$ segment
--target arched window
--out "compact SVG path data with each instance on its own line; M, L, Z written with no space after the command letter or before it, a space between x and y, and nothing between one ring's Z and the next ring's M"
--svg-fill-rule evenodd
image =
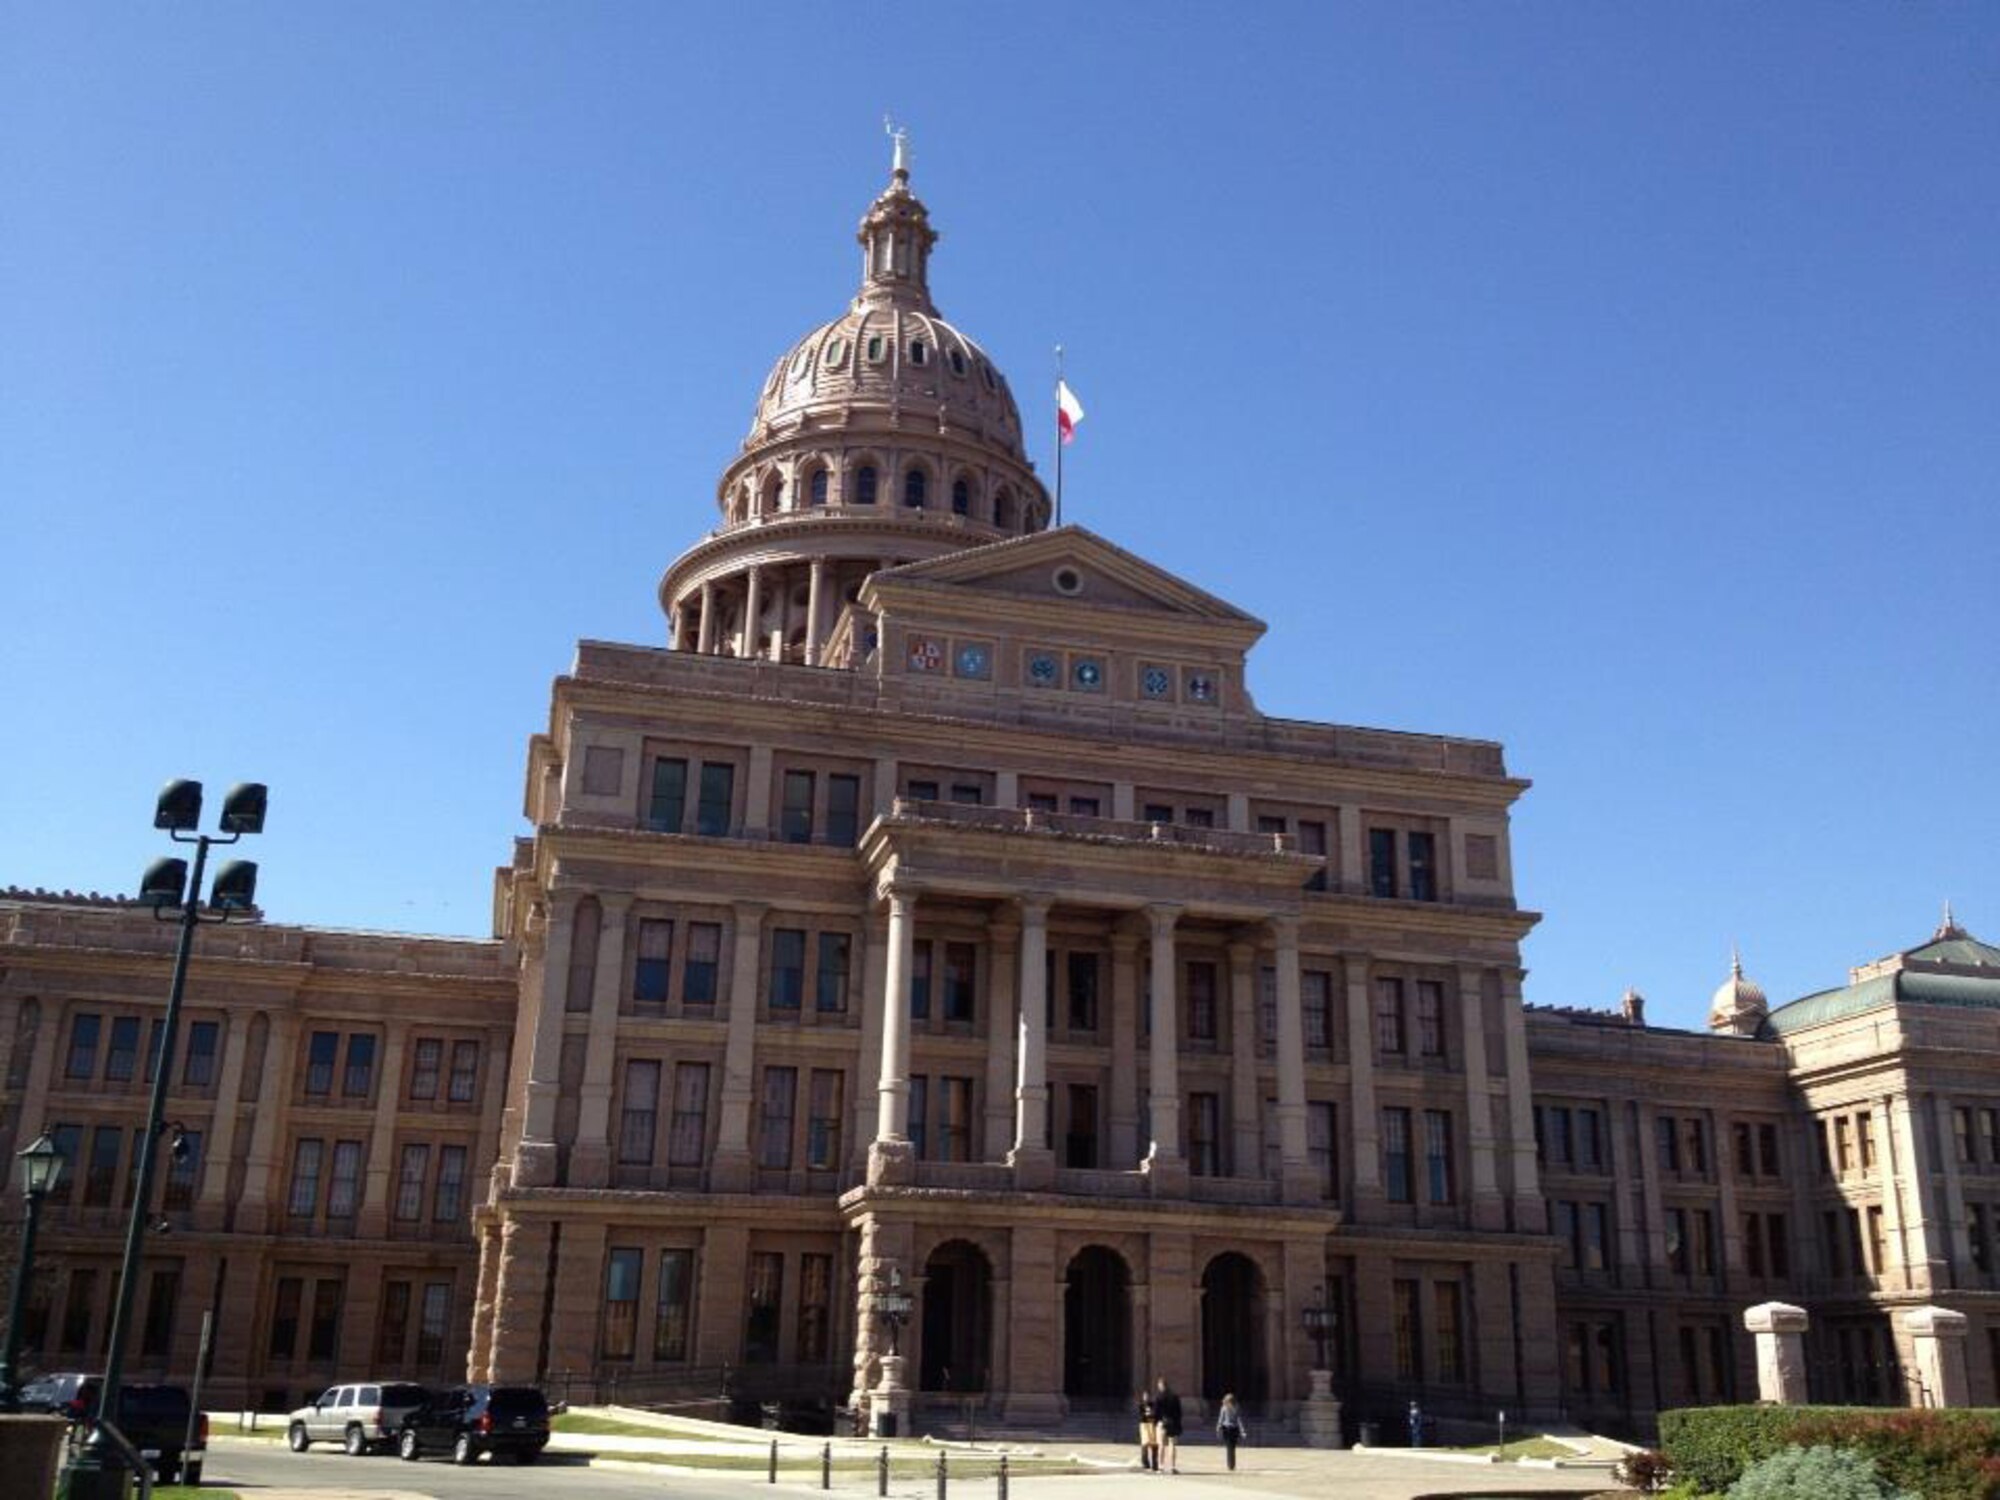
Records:
M824 467L813 470L809 483L809 503L813 506L824 506L828 499L829 473Z
M913 365L922 366L927 363L928 351L926 343L922 339L912 340L910 347L910 358Z
M856 473L856 504L875 504L877 496L878 471L871 465L864 465Z
M951 497L951 505L953 513L963 516L969 514L970 506L970 486L964 478L959 478L953 482Z
M926 504L927 494L927 476L922 469L913 467L906 472L903 500L907 508L922 508Z
M994 509L994 525L1000 530L1012 530L1015 525L1015 509L1014 500L1011 490L1004 488L995 496Z
M872 363L879 362L883 357L883 338L879 335L873 335L868 338L866 346L866 359Z

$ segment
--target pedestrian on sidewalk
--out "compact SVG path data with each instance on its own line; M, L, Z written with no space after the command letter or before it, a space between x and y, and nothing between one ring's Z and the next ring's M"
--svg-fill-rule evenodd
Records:
M1142 1469L1148 1471L1157 1471L1159 1464L1159 1440L1156 1410L1150 1394L1142 1389L1137 1397L1140 1453Z
M1167 1472L1178 1474L1178 1452L1182 1434L1183 1412L1181 1399L1164 1377L1158 1377L1153 1403L1159 1426L1159 1443L1155 1467L1165 1466Z
M1217 1433L1225 1449L1227 1470L1234 1472L1237 1465L1237 1450L1239 1443L1247 1439L1247 1432L1236 1397L1232 1394L1225 1394L1219 1408L1217 1422Z

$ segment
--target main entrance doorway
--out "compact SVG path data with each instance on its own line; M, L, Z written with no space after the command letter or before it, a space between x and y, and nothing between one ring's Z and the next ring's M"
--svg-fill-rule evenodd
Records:
M1131 1295L1129 1271L1122 1257L1105 1246L1090 1246L1077 1253L1068 1266L1065 1292L1064 1393L1074 1401L1129 1401L1134 1391L1131 1363Z
M1228 1252L1211 1259L1202 1276L1202 1395L1211 1405L1232 1392L1243 1404L1261 1404L1268 1394L1265 1329L1266 1307L1263 1279L1254 1262L1240 1253Z
M987 1390L990 1378L991 1268L986 1256L970 1242L955 1239L937 1247L925 1264L920 1385L924 1391L977 1392Z

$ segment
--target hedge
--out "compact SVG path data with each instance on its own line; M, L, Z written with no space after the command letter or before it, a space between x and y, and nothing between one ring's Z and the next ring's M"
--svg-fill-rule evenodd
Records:
M2000 1500L2000 1410L1893 1410L1873 1408L1756 1405L1669 1410L1659 1416L1661 1447L1672 1461L1677 1481L1691 1481L1707 1494L1725 1493L1750 1464L1792 1446L1825 1445L1854 1450L1875 1459L1881 1476L1896 1486L1932 1500Z

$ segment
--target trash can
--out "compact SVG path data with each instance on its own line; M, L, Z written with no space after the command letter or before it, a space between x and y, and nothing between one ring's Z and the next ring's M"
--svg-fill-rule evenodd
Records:
M1358 1424L1358 1445L1365 1447L1381 1447L1379 1423L1365 1421Z

